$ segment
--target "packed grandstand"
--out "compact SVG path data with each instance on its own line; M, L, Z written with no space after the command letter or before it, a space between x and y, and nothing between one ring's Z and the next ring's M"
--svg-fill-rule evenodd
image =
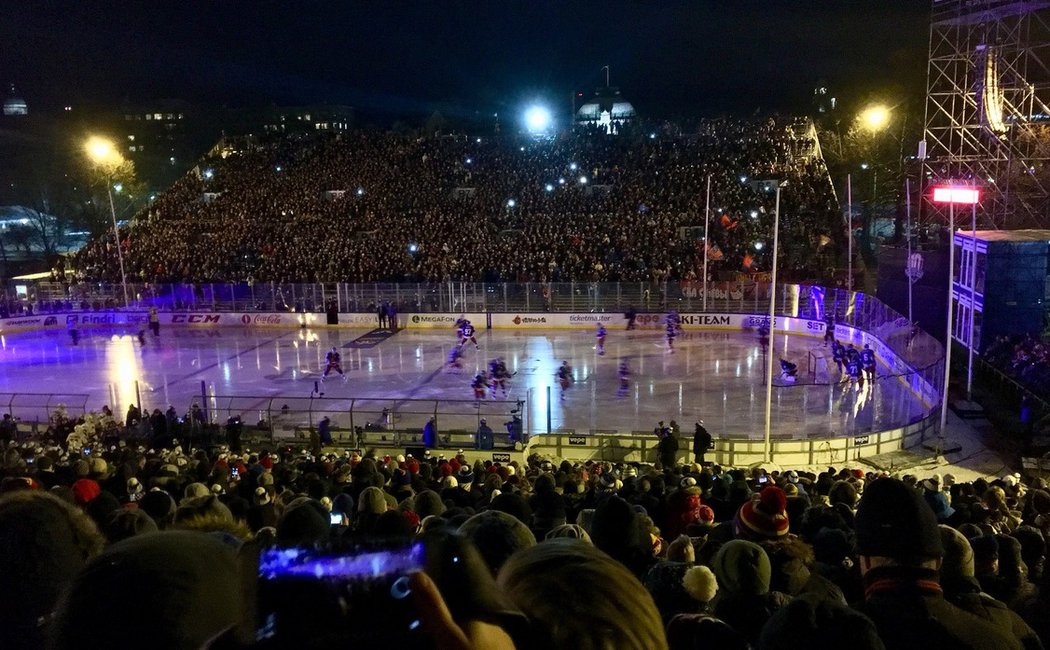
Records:
M702 273L707 180L711 176L710 257L713 272L761 271L769 268L775 183L785 181L782 203L782 269L790 278L828 278L844 236L831 183L810 129L803 121L767 118L702 120L684 125L638 123L616 137L587 131L550 138L515 136L426 136L367 131L305 136L276 136L225 142L141 212L121 232L128 282L220 281L331 282L480 280L493 281L544 281L661 280L699 277ZM120 282L120 273L112 236L102 236L77 253L74 266L84 280Z
M5 447L0 502L0 595L5 647L103 648L156 646L176 648L245 647L262 631L262 647L325 647L364 639L442 648L824 648L846 643L853 648L1041 648L1050 622L1045 536L1050 526L1050 492L1042 479L1021 480L1015 475L965 482L948 475L896 475L836 467L816 471L733 469L693 462L709 442L700 435L681 437L678 452L661 445L662 459L644 463L575 462L540 456L502 463L436 450L382 457L369 453L288 448L243 448L238 444L193 447L173 438L187 432L170 414L129 412L127 429L106 413L54 419L45 434L22 440L9 419L0 424ZM439 557L427 559L427 578L410 577L413 611L403 628L388 610L364 621L329 592L286 585L299 600L277 604L277 626L262 612L274 605L248 596L242 586L254 580L237 558L292 558L303 549L376 547L376 539L421 539ZM345 599L363 608L352 589Z

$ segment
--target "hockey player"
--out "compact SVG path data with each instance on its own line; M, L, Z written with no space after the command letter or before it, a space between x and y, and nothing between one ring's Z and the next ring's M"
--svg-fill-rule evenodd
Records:
M636 326L637 311L635 310L633 306L629 306L623 317L627 320L626 331L634 330Z
M462 347L468 340L475 345L476 350L480 349L475 336L475 329L469 320L464 319L459 330L460 341L459 345Z
M462 369L462 363L463 351L459 346L455 346L449 351L447 366L450 371L458 374Z
M835 324L833 315L827 314L825 318L824 347L828 347L829 344L834 342Z
M853 360L859 361L860 352L859 352L852 343L847 345L845 352L846 361L847 363Z
M498 357L489 362L489 374L491 385L491 396L495 400L497 387L499 388L505 397L507 394L506 380L510 377L505 363L502 358Z
M489 387L489 382L484 370L475 375L471 383L474 394L475 401L478 402L485 398L486 392Z
M603 356L605 352L604 347L606 336L606 330L604 326L600 322L597 326L596 336L597 342L596 348L598 356Z
M680 333L682 331L681 318L676 310L670 310L664 320L669 324L674 325L675 331Z
M833 359L837 366L843 381L845 381L846 377L844 373L844 366L846 354L845 348L839 341L832 339L832 353Z
M324 381L330 372L333 371L338 372L345 382L346 377L341 367L341 356L336 347L332 347L331 350L326 353L325 362L326 362L325 369L322 375L322 381Z
M850 382L859 386L863 386L864 377L859 353L850 357L847 349L846 366L846 373Z
M768 323L764 323L758 327L759 342L764 352L768 349L770 341L770 327Z
M665 333L667 341L668 348L668 352L674 354L674 340L677 335L675 326L673 322L668 321L666 327L666 331Z
M563 361L556 374L561 390L561 399L564 400L568 389L571 385L573 380L572 374L572 370L567 361Z
M782 358L779 360L781 371L781 378L790 383L797 381L798 369L797 364Z
M630 370L627 361L621 361L618 371L619 383L618 397L623 397L628 393L630 386Z
M860 359L863 371L867 380L872 381L874 380L876 371L876 359L875 354L868 344L865 344L863 350L860 351Z

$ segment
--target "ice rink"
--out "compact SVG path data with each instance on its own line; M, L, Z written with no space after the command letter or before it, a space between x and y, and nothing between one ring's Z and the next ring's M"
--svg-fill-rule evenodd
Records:
M526 401L529 433L547 432L549 407L551 429L574 429L577 433L651 431L658 420L676 420L685 433L700 418L714 435L760 436L763 431L765 400L763 351L752 334L732 332L687 332L680 336L671 355L660 332L610 330L604 356L597 355L593 330L559 330L545 334L494 330L478 332L480 351L467 344L462 373L447 371L446 358L456 339L452 330L402 330L386 339L357 330L306 330L219 328L165 328L158 340L149 335L143 347L133 332L117 330L85 330L79 345L73 346L66 332L38 332L10 335L0 339L0 392L87 394L89 410L110 403L119 414L137 400L135 388L148 409L175 406L181 415L201 393L201 381L218 396L309 398L322 369L325 351L335 345L341 350L347 382L331 376L321 387L326 399L351 397L389 399L396 411L398 399L471 400L470 379L494 357L503 357L513 376L506 399ZM808 349L822 347L822 342L810 337L777 335L774 353L797 362L802 375L798 385L784 385L777 375L772 408L772 430L774 436L851 435L898 426L921 415L923 406L900 380L885 375L861 390L838 382L834 369L829 383L814 384L807 372ZM573 367L575 382L562 400L554 373L564 359ZM621 359L631 368L630 389L620 392L617 371Z

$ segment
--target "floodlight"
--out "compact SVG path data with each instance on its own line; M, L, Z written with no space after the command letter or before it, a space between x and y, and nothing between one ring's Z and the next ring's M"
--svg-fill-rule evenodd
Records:
M104 138L93 136L87 140L84 146L88 155L95 164L112 164L118 160L119 156L112 142Z
M883 105L879 104L870 106L864 110L859 114L858 119L865 128L872 132L877 132L882 130L888 125L890 118L890 109Z
M513 199L508 199L507 203L507 207L512 208L516 206L516 200L512 198Z
M525 111L524 118L526 127L528 131L535 133L541 132L547 130L551 124L551 113L547 108L537 105L529 108Z

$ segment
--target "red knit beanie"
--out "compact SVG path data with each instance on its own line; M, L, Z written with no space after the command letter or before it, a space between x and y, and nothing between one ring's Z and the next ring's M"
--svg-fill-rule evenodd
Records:
M99 485L96 481L89 479L80 479L73 483L72 488L75 502L81 506L85 506L101 494L101 489Z
M756 494L738 510L734 523L734 529L738 537L745 539L776 539L787 535L789 528L789 521L786 512L786 494L779 488L772 485L763 489L760 493Z

